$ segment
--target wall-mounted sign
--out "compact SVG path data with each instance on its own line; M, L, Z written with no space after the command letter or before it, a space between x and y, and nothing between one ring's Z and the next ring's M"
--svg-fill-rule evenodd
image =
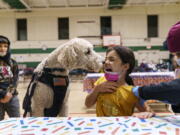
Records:
M103 38L103 46L112 46L121 45L121 39L120 35L104 35Z

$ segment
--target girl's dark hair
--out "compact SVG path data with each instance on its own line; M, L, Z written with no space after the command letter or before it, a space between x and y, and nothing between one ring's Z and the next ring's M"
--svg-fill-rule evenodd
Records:
M2 57L3 56L0 56L0 60L2 60L6 62L6 63L10 65L10 54L11 56L10 49L10 42L8 38L4 36L0 35L0 44L3 43L8 44L8 49L6 55Z
M135 57L133 51L129 48L122 46L116 46L112 47L108 48L108 49L106 53L108 53L113 50L116 51L116 52L120 58L122 60L123 64L127 64L128 62L129 66L129 69L127 70L126 77L125 79L128 84L130 85L134 85L133 81L131 77L129 75L133 70L135 66Z

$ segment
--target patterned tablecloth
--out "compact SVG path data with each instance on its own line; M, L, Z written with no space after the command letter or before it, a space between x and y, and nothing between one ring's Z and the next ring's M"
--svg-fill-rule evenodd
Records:
M166 82L170 81L174 79L174 72L144 72L142 73L132 73L131 76L134 82L135 86L141 86L151 84L156 84L162 82ZM83 90L89 92L93 89L95 81L100 77L104 75L103 73L90 73L89 75L88 73L83 82Z
M33 118L35 117L23 118L11 118L6 120L0 121L0 135L56 135L98 135L96 134L105 135L180 135L180 116L169 116L167 117L155 117L148 119L141 119L133 117L65 117L57 118L41 117Z

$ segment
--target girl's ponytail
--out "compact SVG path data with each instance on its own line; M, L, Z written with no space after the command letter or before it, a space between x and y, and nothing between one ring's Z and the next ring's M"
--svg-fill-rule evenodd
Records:
M133 79L129 76L129 74L127 72L125 79L128 85L134 85Z

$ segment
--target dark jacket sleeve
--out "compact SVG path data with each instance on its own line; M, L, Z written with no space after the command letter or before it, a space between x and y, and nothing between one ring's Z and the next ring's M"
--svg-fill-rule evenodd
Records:
M12 66L12 70L13 76L11 84L16 90L17 86L19 78L19 72L18 65L16 61L12 59L13 65Z
M5 96L7 92L8 91L0 90L0 99L3 99Z
M166 82L158 84L145 86L139 87L139 95L142 99L147 100L153 99L156 100L165 101L170 103L171 104L176 104L174 105L180 104L180 79L175 79L175 80L168 82Z

